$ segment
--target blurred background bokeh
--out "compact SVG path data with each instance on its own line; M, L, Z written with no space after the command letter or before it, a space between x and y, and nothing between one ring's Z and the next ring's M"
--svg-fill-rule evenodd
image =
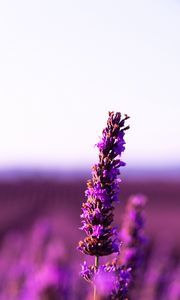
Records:
M148 199L146 210L146 231L156 249L157 256L162 257L155 275L158 277L169 254L176 249L175 253L180 252L180 124L179 120L180 108L180 90L179 86L180 70L180 2L175 0L168 1L81 1L51 1L33 0L29 2L21 0L14 1L10 0L0 2L0 104L0 249L0 299L35 299L41 293L40 299L81 299L76 289L78 283L73 278L68 293L66 287L72 273L78 276L79 264L85 258L76 251L77 243L82 234L79 230L80 224L81 203L85 200L84 193L86 181L91 175L91 166L98 160L98 151L94 146L98 142L107 119L108 111L120 111L129 115L130 130L126 133L126 149L122 159L128 164L121 172L121 201L116 210L115 223L120 225L127 199L131 194L144 193ZM52 261L58 261L61 271L67 273L63 278L58 296L50 289L45 290L47 282L56 283L61 275L52 270ZM145 285L144 299L162 299L155 280ZM38 289L33 288L34 295L29 293L33 286L38 285ZM152 256L152 260L157 263L156 255ZM24 285L30 297L26 295Z

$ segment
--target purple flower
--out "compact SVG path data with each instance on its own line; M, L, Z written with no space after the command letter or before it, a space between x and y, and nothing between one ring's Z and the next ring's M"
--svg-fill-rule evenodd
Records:
M130 197L127 205L126 212L122 226L120 234L120 238L123 244L121 251L120 259L120 263L133 268L133 273L143 264L145 247L147 243L147 239L144 233L144 208L146 201L145 196L141 195L135 195Z
M98 269L98 271L93 265L89 266L88 267L86 261L82 266L81 276L86 280L93 283L94 284L98 287L98 295L103 299L119 299L123 300L127 299L128 290L128 286L130 282L131 276L131 270L132 269L116 265L116 262L110 263L105 264L107 265L101 265Z
M82 266L81 264L81 270L80 274L85 280L90 282L93 281L93 277L95 273L95 270L94 266L88 266L86 261L85 260Z
M83 213L81 215L82 221L82 225L81 229L84 230L87 236L84 240L79 242L79 250L89 255L100 256L108 255L115 252L118 252L118 243L114 228L112 226L113 218L114 202L118 201L119 186L120 180L118 177L120 173L118 168L126 164L121 159L121 154L124 150L124 135L129 126L125 127L124 126L125 121L129 118L126 114L124 118L121 117L121 113L110 112L106 127L102 133L102 138L97 145L99 152L99 162L92 167L92 179L87 181L87 189L85 192L85 196L87 197L87 201L81 205Z
M100 238L100 235L101 237L104 233L103 226L101 225L96 225L91 228L93 229L92 236L95 237Z

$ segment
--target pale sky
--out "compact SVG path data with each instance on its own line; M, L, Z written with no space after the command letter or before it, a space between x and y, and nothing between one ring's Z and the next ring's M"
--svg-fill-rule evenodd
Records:
M99 140L102 130L106 124L108 110L120 111L131 116L129 123L131 127L126 136L126 151L123 158L130 167L138 166L145 167L159 167L180 166L180 6L180 0L124 1L118 0L114 1L96 0L87 1L33 0L29 1L19 0L2 0L0 4L0 168L12 167L78 167L82 168L91 165L97 160L97 150L93 147Z

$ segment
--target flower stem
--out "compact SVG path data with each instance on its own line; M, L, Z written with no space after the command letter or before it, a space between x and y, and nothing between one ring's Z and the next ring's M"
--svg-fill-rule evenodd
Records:
M99 264L99 256L95 256L95 262L96 272L97 272ZM94 300L96 300L97 290L96 284L94 284Z

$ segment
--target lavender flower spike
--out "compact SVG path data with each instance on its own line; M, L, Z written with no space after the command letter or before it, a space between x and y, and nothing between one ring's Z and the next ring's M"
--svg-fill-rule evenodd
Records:
M84 279L95 284L98 288L98 299L105 300L128 300L128 287L131 280L131 269L124 266L118 266L115 261L111 263L108 263L104 265L99 266L98 270L95 270L94 266L87 266L84 262L82 277L83 275Z
M98 257L108 255L119 251L119 242L116 235L116 229L112 227L113 215L113 203L118 200L119 184L120 181L118 177L120 173L119 170L119 166L124 166L125 164L121 159L121 155L125 148L124 135L129 126L125 127L125 121L129 118L126 114L123 119L120 113L109 112L109 117L107 122L107 126L102 133L102 139L97 145L99 152L99 162L92 167L92 179L87 181L87 189L85 193L87 200L86 202L82 204L82 210L83 212L81 216L82 220L82 225L81 229L84 230L87 236L84 240L79 242L79 250L86 254Z
M143 265L145 248L147 245L147 238L144 232L144 208L147 201L146 196L139 194L138 195L134 195L129 198L127 205L126 212L122 226L120 234L120 238L123 244L121 251L120 259L120 263L127 266L132 268L132 273Z

